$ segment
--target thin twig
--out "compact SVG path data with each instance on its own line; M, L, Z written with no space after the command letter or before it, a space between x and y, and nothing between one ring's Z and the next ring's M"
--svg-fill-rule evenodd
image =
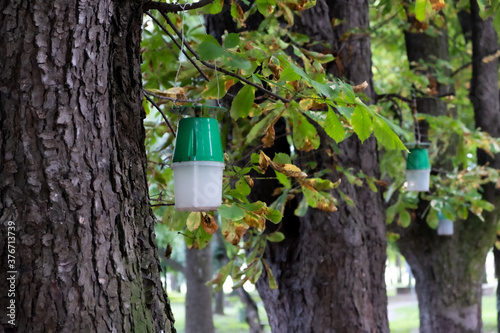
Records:
M465 69L469 66L472 65L472 62L468 62L457 69L452 73L451 72L450 77L452 77L459 73L461 71Z
M193 55L193 56L205 66L211 69L219 71L229 76L236 78L245 83L252 86L265 93L285 103L289 103L291 101L270 91L265 88L254 83L243 77L232 72L219 67L218 68L211 64L205 61L202 61L197 53L186 43L186 47ZM175 26L168 16L166 12L162 11L162 9L159 9L160 13L163 15L167 22L177 35L181 38L181 33Z
M381 94L376 96L376 100L378 101L382 99L391 99L396 98L401 100L409 104L413 101L412 100L395 93L390 93L388 94Z
M186 11L195 9L200 8L212 3L215 0L201 0L201 1L189 4L175 4L152 1L146 2L143 6L144 11L151 9L163 10L167 12L175 12Z
M144 89L143 91L147 94L155 97L160 99L164 99L176 102L182 102L193 103L197 102L201 100L201 99L202 98L193 100L189 99L181 99L164 96L156 94Z
M159 204L153 204L149 205L152 207L161 206L172 206L176 204L174 203L163 203Z
M149 16L170 38L177 46L180 50L193 65L208 83L210 80L196 63L187 53L182 46L177 42L173 36L164 25L155 18L151 13L147 12L144 13ZM167 17L161 10L160 12L163 16ZM183 45L187 46L189 45L185 44Z
M163 112L159 106L146 94L144 94L144 97L160 112L175 138L176 136L175 132L168 119Z

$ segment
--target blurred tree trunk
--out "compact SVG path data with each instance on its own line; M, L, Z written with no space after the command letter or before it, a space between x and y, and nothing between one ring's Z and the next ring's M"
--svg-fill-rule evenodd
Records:
M260 319L257 305L249 293L242 287L237 289L237 291L241 301L245 306L246 320L249 325L249 333L264 333L263 328Z
M338 211L330 213L310 208L305 216L300 218L293 215L294 205L288 205L279 230L287 236L284 241L277 243L268 243L265 258L277 279L278 290L269 289L266 275L258 281L257 288L266 308L272 330L276 332L388 332L386 288L384 279L386 255L385 222L385 209L380 193L374 193L366 186L360 188L352 185L343 177L340 189L354 201L356 206L351 207L339 197ZM364 0L348 1L329 1L319 0L315 7L302 12L294 29L309 36L312 41L323 41L331 44L331 49L321 51L331 52L337 59L329 65L327 71L356 85L366 81L370 86L364 92L369 98L373 97L370 41L368 32L369 18L369 2ZM355 135L339 145L341 153L332 158L331 152L335 143L323 134L321 147L315 152L302 154L302 160L318 162L317 170L328 169L334 171L330 176L330 180L337 181L342 175L335 172L336 164L377 177L379 172L377 146L373 139L368 139L363 145ZM343 23L332 27L334 18Z
M95 1L85 2L32 0L34 1L0 1L0 147L0 281L0 332L175 332L169 303L161 283L154 229L154 217L150 207L146 177L146 159L144 140L140 54L142 14L141 1ZM15 265L9 269L16 278L15 298L6 298L7 236L6 221L15 222ZM10 300L15 300L16 310L15 327L6 322L5 310Z
M421 199L410 226L399 231L401 236L397 244L411 267L416 280L416 289L419 303L421 332L482 332L481 311L481 287L483 279L485 257L494 240L498 218L498 209L485 215L485 223L472 215L467 221L456 221L454 228L454 235L450 237L441 237L427 225L425 212L429 203ZM484 21L479 18L477 2L471 1L472 16L473 70L470 99L474 104L476 125L497 138L500 133L500 115L498 91L498 61L486 64L482 62L483 57L497 51L497 37L491 20ZM431 64L437 59L449 60L447 35L445 30L437 30L433 36L422 33L405 33L409 62L423 60ZM446 115L446 105L435 96L418 100L418 112L435 115ZM485 186L484 198L499 207L494 186ZM429 72L430 82L440 95L450 90L437 83ZM446 169L451 166L446 161L450 154L446 153L433 168ZM478 163L484 165L487 161L486 154L478 151ZM498 168L498 160L489 159L488 162Z
M186 316L186 324L185 333L214 333L213 315L212 308L212 298L211 296L212 288L204 284L212 279L212 252L209 245L202 249L190 249L186 248L186 259L184 273L186 279L187 289L185 302Z

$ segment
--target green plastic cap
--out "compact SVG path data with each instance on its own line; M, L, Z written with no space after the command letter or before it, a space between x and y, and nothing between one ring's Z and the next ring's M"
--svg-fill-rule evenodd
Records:
M186 118L179 121L178 129L174 151L173 162L196 161L209 161L224 162L223 152L218 123L216 119L206 118Z
M406 169L409 170L430 170L430 164L428 156L428 153L426 149L418 148L411 148L413 149L409 149L409 152L407 160Z

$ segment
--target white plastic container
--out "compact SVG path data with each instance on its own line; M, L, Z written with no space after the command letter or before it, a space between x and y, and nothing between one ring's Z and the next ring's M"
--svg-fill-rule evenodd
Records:
M453 221L444 218L440 218L438 223L437 234L441 236L449 236L453 235L454 231Z
M172 163L172 168L174 172L175 209L183 211L206 211L215 210L221 205L222 195L222 182L224 163L211 161L186 161L182 162Z
M430 175L430 170L422 169L419 170L406 170L407 190L410 191L419 191L424 192L429 191Z

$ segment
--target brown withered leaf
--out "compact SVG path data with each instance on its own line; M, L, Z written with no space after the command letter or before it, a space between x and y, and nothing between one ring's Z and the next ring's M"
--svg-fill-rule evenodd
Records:
M368 86L368 85L367 81L364 81L364 82L358 85L352 87L354 92L357 93L358 93L365 90Z
M439 11L445 7L445 4L444 0L430 0L430 1L432 5L432 9L436 11Z
M252 178L248 175L245 175L244 178L247 183L250 187L253 187L254 186L254 182Z
M183 88L181 87L173 87L163 91L155 89L151 90L151 92L156 93L154 94L177 100L187 100L187 97L185 92ZM167 100L161 100L156 103L160 105L170 102ZM174 104L177 105L183 105L187 103L185 102L175 101Z
M277 187L279 188L275 188L272 194L272 197L274 197L282 194L283 192L283 188L281 187ZM500 182L500 179L499 180Z
M307 174L302 171L301 169L294 165L290 164L286 164L276 163L271 160L263 151L260 151L259 162L260 167L265 171L270 166L275 170L287 176L297 179L303 179L307 177Z
M246 27L246 25L245 20L246 20L243 9L242 8L236 1L231 1L231 6L235 5L237 17L234 18L237 20L238 20L242 27ZM230 12L233 13L233 11Z
M274 123L268 127L268 128L264 137L262 138L263 148L268 148L273 146L274 145L275 135Z
M212 235L217 231L219 227L212 216L208 214L204 214L202 217L202 219L201 224L203 228L208 234Z
M234 79L230 79L226 81L225 82L225 90L226 92L233 86L235 82L234 83Z
M264 230L265 226L265 221L266 221L264 217L252 214L246 214L244 218L245 223L250 227L253 227L262 232Z
M325 200L326 201L319 201L316 208L326 212L333 212L337 211L337 207L336 207L334 202Z
M171 255L173 250L171 245L172 244L168 243L165 251L165 256L168 260L169 259Z
M273 146L274 145L275 135L275 131L274 127L276 123L280 118L284 111L284 110L277 115L273 121L266 130L266 133L262 140L264 148L268 148Z

